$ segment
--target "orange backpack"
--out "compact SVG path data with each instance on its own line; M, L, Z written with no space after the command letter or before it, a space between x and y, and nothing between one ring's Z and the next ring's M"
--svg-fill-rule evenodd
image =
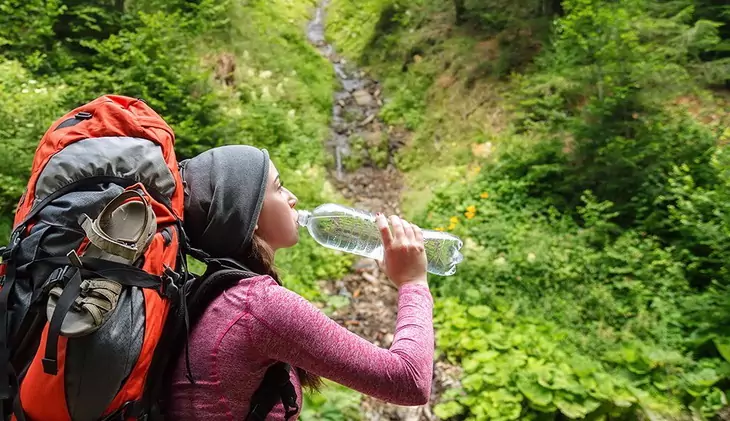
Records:
M44 135L36 151L27 188L19 202L9 245L2 249L0 304L0 410L4 419L53 421L146 419L154 407L152 392L158 388L166 362L172 327L179 329L185 312L183 289L188 278L183 249L185 244L182 226L184 194L174 149L174 133L165 121L142 100L109 94L73 110L54 123Z

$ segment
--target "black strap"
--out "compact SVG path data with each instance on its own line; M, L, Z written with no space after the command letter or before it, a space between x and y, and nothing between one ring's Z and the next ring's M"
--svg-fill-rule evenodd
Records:
M7 368L10 363L10 346L9 348L10 335L8 330L9 318L8 306L10 294L14 287L15 279L15 266L12 260L6 264L6 273L3 286L0 292L0 401L11 397L9 374Z
M92 277L100 277L107 278L126 286L133 286L141 288L157 288L161 286L162 282L162 278L151 274L137 267L123 263L115 262L100 258L84 257L78 257L82 264L82 276L89 278ZM49 266L55 268L61 267L69 265L69 257L52 257L48 258L38 259L20 267L19 270L27 270L31 267L38 266Z
M26 421L25 415L20 399L20 394L18 377L12 364L8 364L8 369L10 373L11 385L15 395L13 402L13 412L15 416L17 421Z
M145 420L148 418L145 414L144 407L141 401L126 401L120 408L103 418L98 421L125 421L131 417L135 418L139 421Z
M256 390L251 399L250 411L244 421L264 421L279 400L282 401L285 411L285 419L287 420L297 413L299 409L296 400L296 393L290 379L290 374L291 367L287 364L279 362L269 367L259 388Z
M165 394L165 389L171 368L170 361L177 356L175 345L180 341L183 334L187 340L188 326L187 293L191 284L194 280L190 279L184 251L186 239L182 224L178 219L176 225L181 246L178 251L178 257L179 275L173 279L174 288L169 288L170 293L174 292L178 294L171 302L170 312L165 323L160 340L154 352L147 376L141 401L135 404L138 409L139 415L150 421L159 421L164 419L162 412L164 408L163 401Z
M10 380L10 373L7 368L11 366L10 338L9 325L9 303L11 292L13 291L16 279L16 268L14 256L20 241L20 230L11 234L11 243L3 252L3 260L6 266L6 272L3 279L3 286L0 292L0 402L12 397ZM3 413L4 408L0 408L0 414Z
M195 385L195 382L190 365L188 343L187 339L189 332L189 326L195 323L202 315L204 311L211 302L226 289L230 287L233 283L245 278L256 276L255 273L242 269L244 267L237 264L238 269L226 269L231 266L231 262L220 260L208 261L208 268L203 276L196 282L190 285L188 302L184 316L186 320L185 347L186 376L191 383Z
M162 419L161 410L164 414L165 406L163 401L165 385L164 379L170 377L166 374L172 369L171 360L176 360L180 352L184 352L186 360L186 375L191 382L195 382L189 363L187 348L187 340L190 326L194 326L212 300L229 287L239 280L257 275L237 262L229 259L213 259L207 258L203 261L208 265L206 272L201 277L188 280L186 275L184 285L181 289L181 300L175 316L169 318L164 329L163 337L153 357L141 406L143 415L150 421ZM261 385L252 397L251 410L245 420L264 420L273 407L281 400L283 402L287 421L299 411L295 389L289 378L290 366L283 363L277 363L267 370ZM185 345L179 348L170 349L172 344ZM111 418L103 421L115 421L123 418ZM187 270L183 268L182 272L187 275Z
M290 374L291 367L287 364L280 362L271 366L267 371L261 384L252 396L249 413L245 421L263 421L280 399L284 407L286 421L300 411L296 401L297 397L296 391L290 380ZM235 260L225 259L207 259L208 269L198 285L190 299L191 312L193 320L197 320L210 302L227 288L242 279L257 275ZM187 366L188 374L192 381L192 374Z
M58 301L50 322L45 351L45 356L42 361L44 372L48 374L56 375L58 370L57 357L57 351L58 341L63 321L81 291L80 287L82 282L81 272L77 267L68 266L62 275L64 279L68 280Z
M26 229L26 224L40 212L45 207L54 200L85 185L93 185L103 183L113 183L123 188L127 188L138 182L134 179L121 177L103 175L97 176L86 177L71 183L55 191L38 203L34 204L30 211L14 231L15 232L21 232ZM171 203L170 199L155 189L154 186L144 185L150 196L162 204L173 214Z

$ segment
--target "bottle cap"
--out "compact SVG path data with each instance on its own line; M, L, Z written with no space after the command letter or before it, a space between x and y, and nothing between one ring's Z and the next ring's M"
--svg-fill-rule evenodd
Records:
M308 225L309 220L311 216L311 212L304 210L297 210L298 216L297 222L300 227L304 227Z

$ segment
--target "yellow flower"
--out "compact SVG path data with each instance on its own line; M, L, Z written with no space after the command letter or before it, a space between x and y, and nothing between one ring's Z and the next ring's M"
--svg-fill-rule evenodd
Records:
M435 231L442 231L440 232L444 231L444 228L443 227L439 227L435 228Z
M451 224L453 225L457 224L459 220L458 221L458 217L454 216L453 215L450 219Z
M456 224L455 223L451 223L448 228L448 230L452 230L456 228Z
M473 212L465 212L465 215L467 219L472 219L475 215L475 213Z
M473 205L471 205L466 208L468 214L469 213L475 213L476 211L476 207Z
M490 195L486 192L482 192L480 195L481 198L483 199L487 199L489 196Z

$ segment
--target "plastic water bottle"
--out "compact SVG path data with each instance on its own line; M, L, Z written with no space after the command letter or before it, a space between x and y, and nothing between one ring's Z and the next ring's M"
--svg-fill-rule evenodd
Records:
M311 211L299 210L298 222L300 227L306 227L313 238L320 244L329 248L379 260L383 259L383 248L382 238L375 220L375 214L335 204L324 204ZM436 231L422 230L428 263L427 272L439 275L446 276L454 274L456 270L456 265L463 260L463 255L459 252L464 243L457 237L448 233Z

